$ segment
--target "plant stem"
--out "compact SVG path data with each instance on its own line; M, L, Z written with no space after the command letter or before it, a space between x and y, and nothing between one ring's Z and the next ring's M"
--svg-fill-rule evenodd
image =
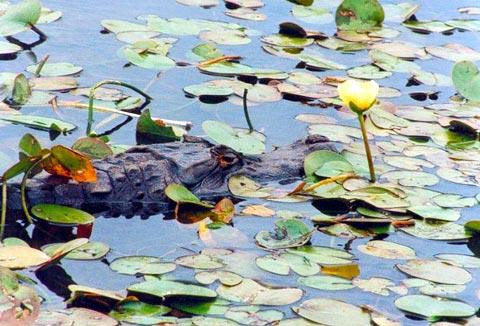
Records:
M374 184L376 180L374 166L371 152L370 147L368 142L368 138L366 128L365 121L363 113L359 113L361 114L358 114L358 118L360 125L363 140L366 154L368 162L368 164L370 175L370 182Z
M100 87L108 84L112 85L116 85L124 87L131 89L136 92L145 97L146 102L150 102L153 98L138 88L129 84L120 81L112 80L105 80L98 83L91 87L89 95L88 117L86 133L86 137L90 136L93 122L93 103L96 90Z
M41 71L49 58L49 55L46 55L38 64L36 69L34 73L35 77L39 77L41 72Z
M5 176L3 176L2 179L2 202L0 228L0 241L3 240L4 233L6 221L7 206L6 208L7 202L7 182Z
M243 102L244 114L249 128L249 132L252 133L254 130L253 126L251 122L248 110L247 101L248 89L245 88L244 90L243 97Z
M32 170L38 166L41 162L50 156L50 154L46 154L41 158L39 159L26 170L23 176L20 188L21 196L21 205L27 220L29 224L33 224L33 221L31 216L29 212L26 200L26 184L29 176Z

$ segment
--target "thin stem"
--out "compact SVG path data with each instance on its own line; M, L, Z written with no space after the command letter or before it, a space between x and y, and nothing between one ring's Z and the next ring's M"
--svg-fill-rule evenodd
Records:
M368 162L368 164L370 175L370 182L373 183L376 181L374 166L371 152L370 147L368 142L368 138L366 128L365 121L363 113L359 113L361 114L358 114L358 118L360 125L363 140L366 154Z
M249 114L248 110L247 101L248 89L245 88L244 90L243 97L243 103L244 113L249 129L249 131L251 134L254 130Z
M46 55L38 64L36 69L34 73L35 76L38 77L40 76L41 71L48 60L49 59L49 55Z
M336 176L331 177L327 179L322 180L304 189L303 188L303 192L310 192L324 185L339 181L343 181L347 179L355 177L355 173L345 173L347 174L343 174Z
M0 240L3 240L4 232L6 223L7 203L7 182L5 176L3 176L2 179L2 202L0 228Z
M46 154L41 158L39 159L26 170L23 176L20 188L21 196L21 205L27 220L29 224L33 224L33 221L31 216L29 212L26 200L26 184L29 176L33 169L34 169L44 160L50 156L50 154Z
M88 117L86 133L87 136L90 136L92 128L93 121L93 103L96 90L100 87L108 84L112 85L116 85L128 88L133 90L141 95L145 97L146 102L150 102L153 98L138 88L129 84L120 81L110 80L105 80L98 83L91 87L89 95Z

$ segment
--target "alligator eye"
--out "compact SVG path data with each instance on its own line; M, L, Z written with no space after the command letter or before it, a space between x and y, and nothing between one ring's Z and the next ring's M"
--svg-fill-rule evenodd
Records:
M234 164L238 161L238 157L234 155L220 155L218 159L218 161L221 167L224 168L228 167Z

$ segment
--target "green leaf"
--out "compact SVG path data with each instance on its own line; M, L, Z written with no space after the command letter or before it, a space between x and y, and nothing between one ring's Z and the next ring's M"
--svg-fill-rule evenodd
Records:
M456 63L453 68L452 73L452 77L453 83L458 92L464 97L469 100L474 101L480 101L480 71L474 63L470 61L462 61Z
M217 121L207 120L202 123L202 128L208 136L218 143L229 147L241 153L254 155L263 153L265 150L265 136L258 132L254 131L250 133L247 129L234 128L224 123Z
M19 143L19 148L22 153L28 156L36 156L41 155L41 151L42 149L41 145L35 137L31 134L27 133L21 139Z
M469 317L475 314L476 310L475 308L463 302L456 300L420 295L408 295L400 298L395 301L395 306L399 309L433 321L437 320L442 317L459 318Z
M70 63L66 63L62 62L63 63L45 63L40 72L40 76L48 76L52 77L57 76L64 76L77 74L83 70L83 68L79 66L76 66ZM38 63L37 65L32 65L28 66L26 70L31 73L35 73L38 67Z
M283 220L279 220L275 222L275 232L261 231L254 237L258 245L265 248L272 249L288 248L302 246L311 239L313 231L306 226L302 221L295 219L287 219Z
M165 190L165 195L170 199L175 202L179 204L185 204L185 203L197 205L208 208L213 208L214 206L208 203L202 201L192 193L184 186L179 184L173 183L174 184L169 184Z
M10 36L24 31L30 28L30 25L35 25L40 18L41 10L41 3L37 0L24 0L19 3L15 5L10 6L7 10L3 16L0 16L0 35L5 36Z
M176 265L173 263L168 263L162 262L160 258L148 256L129 256L125 257L121 257L117 258L110 263L110 268L115 271L122 274L133 275L139 274L158 275L168 273L176 269Z
M5 116L1 116L0 119L14 123L22 124L36 129L47 130L47 131L51 130L55 131L68 132L75 130L77 127L73 124L56 119L38 116L28 115L7 115Z
M85 137L79 139L72 145L72 149L77 151L87 156L92 159L102 159L108 156L113 155L113 152L109 145L97 138L91 137Z
M162 280L156 281L148 281L140 283L134 284L128 287L128 291L147 294L162 298L184 296L188 297L209 298L213 298L217 297L217 293L210 289L201 286L174 281Z
M144 109L141 115L138 119L136 127L137 137L143 141L141 142L152 143L160 143L171 142L176 141L181 139L175 134L174 129L170 126L160 125L155 122L151 117L149 109Z
M72 208L65 206L53 204L37 204L32 209L32 213L38 218L49 223L61 225L73 226L91 224L96 218L90 214L78 209Z
M381 27L385 17L384 11L380 3L376 0L344 0L337 9L335 19L338 30L351 30L360 32L373 30L375 28Z
M14 103L21 106L22 105L26 104L30 98L32 91L28 81L26 77L22 74L18 74L15 78L12 93L12 99Z

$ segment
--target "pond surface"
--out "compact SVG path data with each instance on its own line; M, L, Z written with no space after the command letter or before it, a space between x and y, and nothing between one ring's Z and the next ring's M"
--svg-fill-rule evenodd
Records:
M109 79L120 80L147 91L154 99L149 106L152 116L176 120L185 120L193 122L192 135L206 136L201 127L204 120L219 120L238 127L246 127L242 106L228 101L215 104L202 103L199 99L185 96L183 87L225 77L204 75L195 66L196 60L190 52L192 48L204 42L195 36L180 36L169 52L169 57L178 62L193 63L184 67L179 66L161 72L130 65L116 54L125 43L118 41L113 33L101 33L103 19L116 19L134 22L137 16L151 14L166 18L193 18L237 23L249 29L251 42L246 45L216 45L223 53L242 56L242 64L288 72L296 71L309 72L301 67L295 69L299 61L271 55L262 50L261 36L277 33L279 24L286 21L295 22L307 29L320 31L331 37L336 31L335 21L324 24L311 24L293 17L290 12L294 4L285 0L265 0L265 6L258 10L269 17L264 21L257 22L226 17L224 4L207 9L182 5L173 0L132 2L127 0L108 1L88 0L74 2L43 0L43 6L64 12L59 21L40 26L49 39L29 51L21 51L14 60L0 60L0 72L24 72L25 67L50 54L50 62L68 62L84 68L77 78L80 86L89 87L100 80ZM236 214L232 226L222 231L211 231L213 239L205 243L197 237L198 224L186 225L160 214L144 218L137 216L97 216L90 240L106 243L112 249L105 259L94 261L65 260L40 277L32 273L24 272L39 283L34 287L44 299L42 309L63 309L70 292L64 286L71 282L96 288L122 291L130 285L141 281L140 277L119 274L109 269L109 262L118 257L134 255L156 256L171 262L178 257L200 252L205 246L229 249L251 254L245 261L254 264L254 258L269 253L255 245L254 237L260 230L273 230L277 217L259 217ZM288 144L307 135L308 124L294 118L301 114L313 114L331 117L339 124L357 127L356 120L332 106L326 108L284 99L250 106L250 113L254 126L265 134L267 148ZM356 288L338 291L323 291L297 284L297 274L292 272L287 276L276 275L253 267L243 275L275 286L302 288L305 292L300 302L317 297L337 299L356 305L368 305L403 325L426 325L427 321L407 315L395 307L394 301L402 295L391 292L387 297ZM47 132L7 123L1 126L0 165L2 171L15 162L18 152L17 143L29 131L47 147L56 144L70 145L85 133L87 110L60 107L55 114L49 106L23 106L22 113L57 118L74 123L79 127L69 135L61 135L52 141ZM362 253L357 247L370 241L373 237L353 238L332 236L322 232L315 232L311 239L311 245L345 249L354 255L359 266L361 280L376 277L389 279L399 287L407 277L394 266L406 261L376 257ZM391 77L378 80L379 85L399 89L402 95L379 100L399 106L424 106L447 103L456 92L453 86L407 85L410 74L395 72ZM475 247L474 240L438 241L418 238L401 231L396 231L374 237L407 246L415 250L416 256L422 259L433 259L435 254L444 253L471 255ZM458 43L480 51L478 32L454 30L450 35L439 33L422 34L414 32L400 23L386 21L384 25L401 33L391 41L406 41L422 47ZM418 1L419 9L415 16L420 20L442 20L479 17L459 14L458 8L478 5L477 1ZM301 213L306 224L313 227L309 218L320 213L311 203L284 203L247 198L235 206L238 213L251 204L262 204L277 212L287 210ZM350 68L371 63L367 50L346 54L314 45L309 46L327 58ZM462 292L444 296L458 299L478 308L480 278L477 269L468 269L473 278ZM438 183L428 189L471 197L478 194L478 185L464 185L440 179ZM435 57L416 61L423 70L450 76L454 62ZM110 135L112 144L135 145L135 121L134 119ZM98 130L105 131L124 121L124 117L109 118L109 114L95 112L95 123L102 122ZM194 281L194 269L179 266L169 276L173 279ZM459 224L478 217L480 211L476 203L473 207L462 209ZM409 97L410 92L438 92L438 96L422 102ZM317 77L346 76L345 70L309 71ZM272 307L285 313L284 319L297 317L288 305ZM317 5L334 12L338 1L317 1ZM28 234L35 234L35 243L44 243L44 234L28 226ZM35 39L36 35L28 32L17 35L24 43ZM7 234L28 239L29 235L19 232ZM418 288L409 288L407 294L418 294ZM70 99L70 94L61 94L61 98ZM378 141L392 138L376 136ZM437 167L424 170L435 173ZM292 189L295 184L282 187ZM338 143L338 148L349 145ZM381 1L394 4L399 1ZM209 286L214 290L218 284ZM479 248L473 254L480 254Z

